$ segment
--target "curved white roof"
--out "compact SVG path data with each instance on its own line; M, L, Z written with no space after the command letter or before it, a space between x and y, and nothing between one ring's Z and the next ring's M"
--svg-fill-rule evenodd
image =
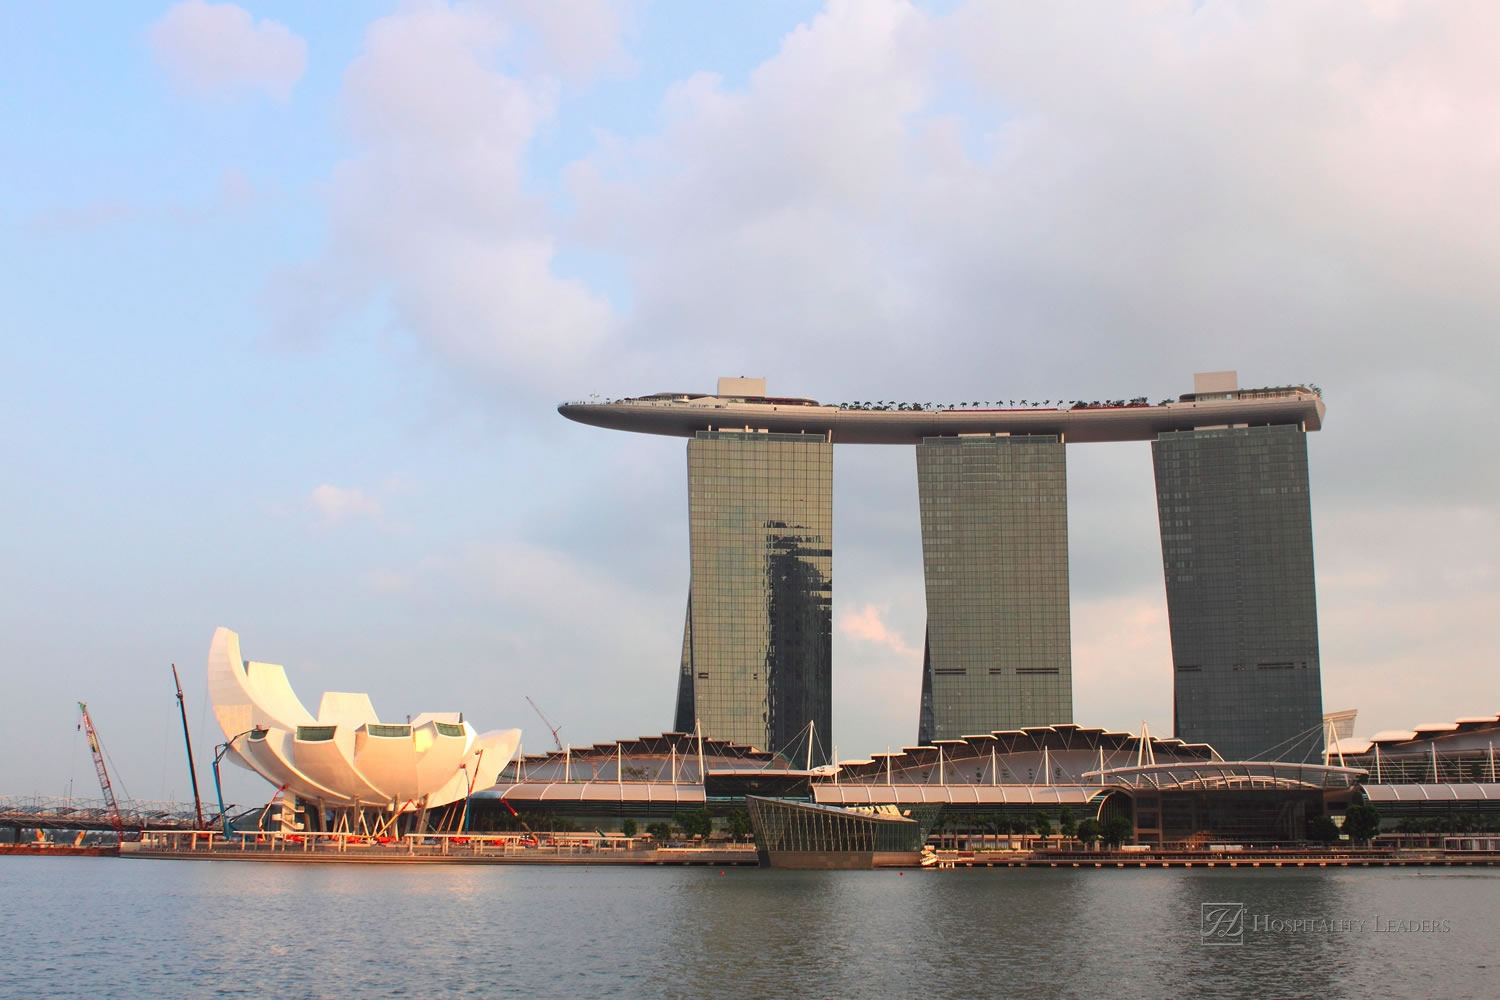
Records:
M359 804L403 809L440 806L492 785L520 747L521 730L514 729L477 734L460 713L423 713L410 724L381 724L367 693L327 692L321 697L317 716L310 714L291 688L283 666L241 659L238 634L221 627L214 632L207 663L208 690L215 716L232 751L230 758L301 798L331 806Z

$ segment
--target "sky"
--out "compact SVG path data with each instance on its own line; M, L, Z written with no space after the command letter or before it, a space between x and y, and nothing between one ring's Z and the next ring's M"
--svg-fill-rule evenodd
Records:
M837 401L1169 397L1191 390L1193 372L1234 369L1245 386L1318 383L1327 421L1309 440L1325 709L1359 708L1358 735L1498 711L1500 361L1500 5L1423 3L1025 2L538 0L313 5L182 2L12 5L0 41L0 420L0 707L0 795L98 795L75 704L87 701L125 795L147 801L189 797L170 664L180 667L200 770L219 739L204 698L204 661L216 625L236 630L247 658L282 663L306 703L325 690L368 691L383 717L459 709L479 730L520 726L533 753L552 744L529 696L575 745L659 732L671 725L688 570L684 441L586 428L556 414L564 399L713 389L718 375L765 376L773 394ZM1171 734L1171 659L1148 443L1072 446L1068 459L1075 722ZM852 445L835 449L834 744L848 758L915 742L925 610L912 450ZM229 795L254 802L270 790L238 771Z

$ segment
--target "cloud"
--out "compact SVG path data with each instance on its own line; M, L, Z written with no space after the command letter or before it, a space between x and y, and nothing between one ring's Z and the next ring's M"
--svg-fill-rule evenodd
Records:
M1496 521L1500 465L1475 459L1477 444L1500 434L1487 374L1500 367L1500 301L1487 264L1500 256L1500 230L1475 221L1500 216L1500 148L1483 126L1500 114L1500 68L1489 52L1500 8L1151 2L1110 6L960 4L941 14L898 0L833 0L743 77L704 69L670 85L654 115L612 134L596 100L572 103L559 64L528 74L516 68L518 47L543 29L495 6L428 6L376 21L345 78L342 110L352 148L331 179L328 248L288 276L281 297L296 337L371 303L388 303L397 328L461 376L499 386L516 414L540 391L627 393L708 386L718 373L768 374L773 392L847 399L1172 396L1189 388L1192 371L1237 368L1245 385L1316 381L1328 388L1327 428L1310 438L1328 705L1357 701L1408 725L1402 698L1437 650L1448 665L1442 698L1494 698L1474 620L1494 583L1437 597L1410 589L1485 560L1391 537L1390 524L1463 523L1478 538ZM1070 530L1077 719L1083 723L1170 730L1171 674L1148 444L1070 447ZM917 649L904 638L921 634L920 550L910 452L841 448L838 496L836 683L843 745L883 745L873 712L914 733ZM547 524L552 537L597 540L603 524L652 524L657 548L624 544L576 576L549 553L510 560L519 587L533 570L602 601L669 576L677 598L653 597L637 640L663 653L640 676L670 681L686 546L663 525L659 493L622 496L604 471L627 446L603 432L566 427L577 508ZM555 180L527 166L540 136L562 126L598 128L598 143ZM557 260L572 251L619 262L630 308L613 312L596 286L563 276ZM640 442L631 475L680 477L680 451ZM610 45L588 42L582 64L609 62Z
M499 8L535 35L539 52L533 62L533 69L542 75L556 73L568 78L583 80L602 70L626 67L630 62L621 44L625 18L629 5L621 0L509 0Z
M495 68L512 34L512 25L485 6L436 4L380 18L366 32L364 49L345 74L341 107L354 152L337 166L331 183L328 243L320 257L283 275L272 292L282 316L281 336L298 341L319 338L328 322L379 298L388 303L400 330L460 370L477 372L491 381L528 388L582 362L598 347L613 320L607 304L579 280L559 276L553 267L557 244L544 201L528 188L524 159L538 128L554 114L555 89L547 80L525 81Z
M333 522L355 517L377 517L381 512L381 506L378 500L367 495L359 488L342 488L326 483L318 486L312 492L310 498L314 507L326 521Z
M171 7L149 30L149 44L158 63L181 89L201 96L236 97L258 90L276 99L286 101L307 67L307 42L278 21L263 19L257 22L247 10L233 3L212 4L197 0L186 0Z
M408 575L388 568L377 568L360 574L360 583L373 593L386 596L403 596L411 591L412 581Z
M921 650L909 645L901 634L888 627L882 619L883 613L889 611L868 603L861 609L851 612L846 611L839 616L838 627L840 633L849 638L886 647L889 651L904 657L921 657Z
M774 391L836 399L1171 396L1190 388L1191 372L1235 367L1245 385L1316 381L1329 390L1326 428L1310 437L1326 692L1330 708L1359 701L1387 717L1441 658L1443 703L1495 699L1478 608L1494 588L1421 593L1452 574L1478 574L1490 542L1451 551L1397 537L1459 522L1472 540L1495 537L1500 466L1475 457L1500 430L1489 377L1500 364L1500 297L1490 277L1500 231L1475 220L1500 217L1500 147L1484 124L1500 116L1500 65L1491 56L1500 8L1147 2L1108 7L962 3L942 15L896 0L831 1L738 84L706 71L682 79L663 96L657 124L636 135L609 135L568 170L572 239L625 262L632 304L590 389L619 394L704 384L730 370L768 374ZM1070 529L1078 719L1088 724L1170 727L1171 676L1149 447L1110 444L1069 448ZM883 482L851 501L839 493L836 611L849 650L835 676L868 669L885 613L869 616L850 558L867 549L908 554L907 574L921 573L916 520Z
M1173 671L1165 596L1159 590L1149 595L1129 595L1074 601L1071 610L1074 719L1080 724L1137 732L1144 719L1157 735L1171 735L1173 718Z
M27 231L41 235L96 230L129 220L135 212L130 204L118 198L99 198L75 206L59 208L34 214L26 222Z

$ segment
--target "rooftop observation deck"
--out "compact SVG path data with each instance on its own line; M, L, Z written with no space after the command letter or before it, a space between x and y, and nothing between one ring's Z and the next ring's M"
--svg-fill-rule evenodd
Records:
M1163 432L1219 427L1294 424L1312 432L1321 428L1325 407L1318 391L1300 385L1190 394L1153 404L1140 397L1130 400L1045 402L1018 406L994 404L868 403L821 404L813 400L775 397L668 393L632 398L567 402L557 408L563 416L580 423L611 429L683 437L710 430L827 434L832 442L862 444L918 444L925 438L971 435L1057 435L1067 443L1151 440Z

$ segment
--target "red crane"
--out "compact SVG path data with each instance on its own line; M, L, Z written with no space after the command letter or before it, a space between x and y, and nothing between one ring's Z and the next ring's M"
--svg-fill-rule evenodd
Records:
M559 737L560 727L553 724L551 720L546 716L535 702L528 696L524 696L531 706L542 719L547 728L551 731L551 735L558 750L564 749Z
M109 820L117 836L123 840L124 824L114 794L97 734L87 710L86 704L79 701L80 717L79 729L85 730L95 766Z

